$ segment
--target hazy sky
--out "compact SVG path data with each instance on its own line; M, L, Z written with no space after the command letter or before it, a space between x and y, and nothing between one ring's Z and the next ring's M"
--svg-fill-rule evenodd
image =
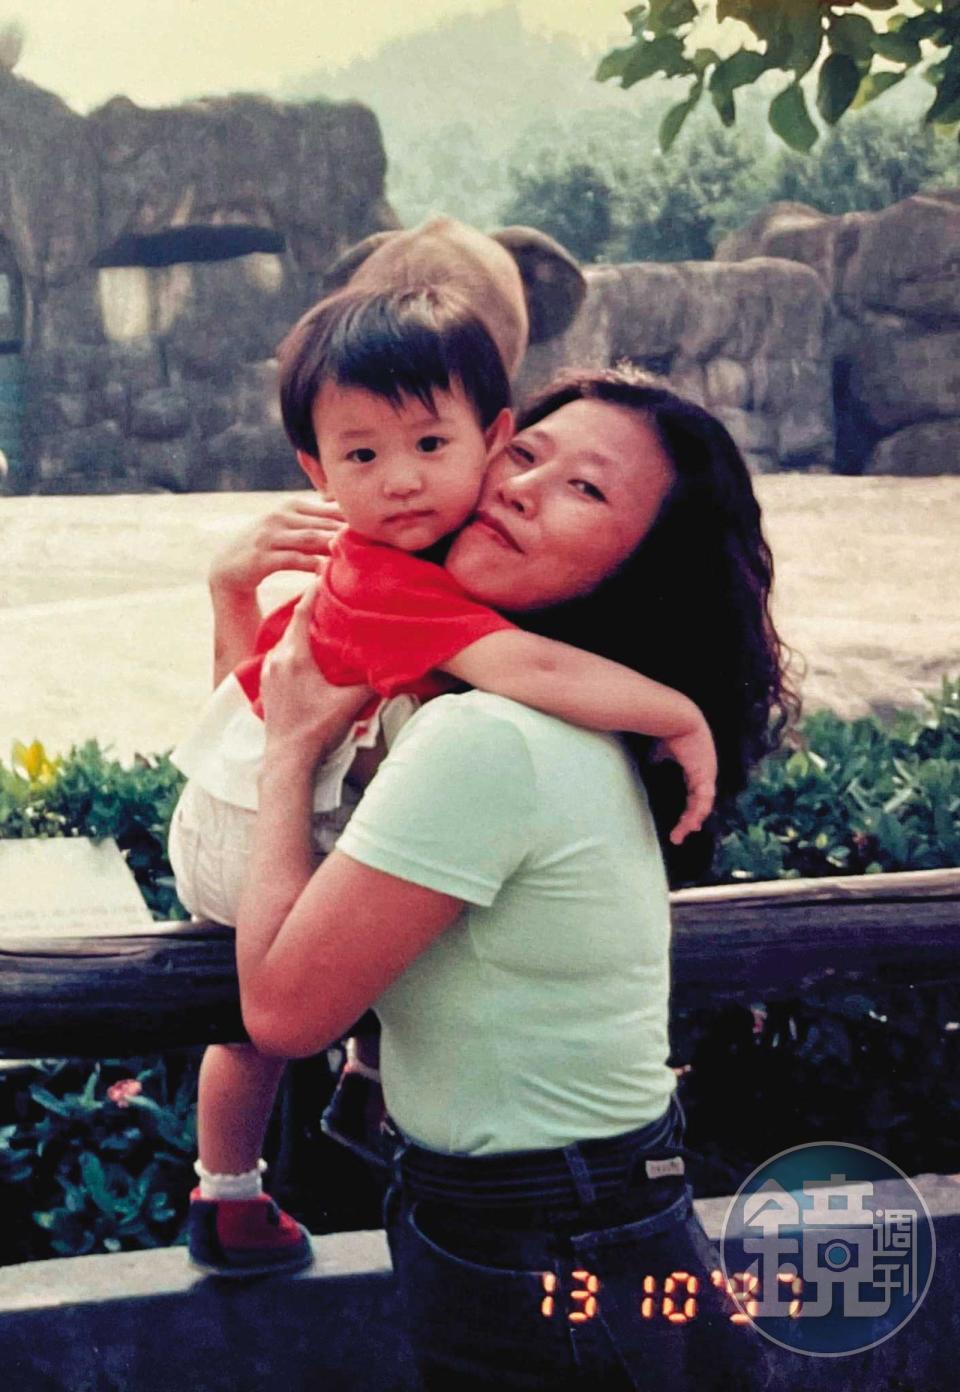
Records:
M27 41L18 72L60 95L79 110L86 110L121 91L144 105L167 104L191 96L238 90L274 91L286 81L320 67L343 64L371 52L387 40L459 15L494 9L502 0L351 0L155 0L0 0L0 25L16 19L26 29ZM632 0L516 0L528 28L569 34L598 48L630 33L623 15Z

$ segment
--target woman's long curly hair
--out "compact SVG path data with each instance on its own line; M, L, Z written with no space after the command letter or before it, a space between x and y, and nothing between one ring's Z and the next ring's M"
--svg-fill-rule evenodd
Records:
M637 738L630 742L646 785L673 885L702 879L708 873L721 823L756 762L775 747L800 705L786 678L787 650L778 636L769 611L773 565L751 479L741 453L723 425L707 411L633 368L565 375L521 411L517 427L528 428L574 400L597 400L638 413L653 427L678 476L650 532L621 567L589 594L548 610L514 616L522 626L608 657L684 692L701 707L714 736L719 757L716 811L704 829L675 848L666 838L684 806L685 792L677 765L651 761L652 741Z

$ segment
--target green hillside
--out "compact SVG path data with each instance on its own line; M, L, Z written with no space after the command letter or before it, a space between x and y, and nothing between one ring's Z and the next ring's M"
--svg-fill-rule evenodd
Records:
M865 113L849 116L838 133L841 143L818 169L828 139L822 139L811 158L789 157L767 126L766 105L785 78L779 72L738 93L739 120L734 131L725 130L706 102L668 158L659 157L657 131L664 112L685 92L684 84L656 77L627 91L592 79L602 52L625 37L617 32L594 50L565 37L550 36L527 29L514 3L477 15L465 15L390 42L370 56L339 70L317 69L278 94L291 99L360 99L378 115L388 156L387 195L405 226L436 213L449 213L486 229L520 220L543 227L571 245L584 260L669 259L709 255L716 240L774 197L802 198L832 212L879 206L925 183L938 182L949 161L931 152L916 125L932 91L920 78L911 77ZM581 208L584 188L603 208ZM844 171L852 160L860 169L856 178Z

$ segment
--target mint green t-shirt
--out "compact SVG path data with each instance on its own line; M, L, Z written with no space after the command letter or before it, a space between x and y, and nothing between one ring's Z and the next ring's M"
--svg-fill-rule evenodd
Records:
M337 849L369 867L464 900L464 912L382 995L374 1007L382 1023L381 1070L387 1107L400 1128L419 1144L442 1152L478 1155L545 1147L626 1132L661 1115L676 1083L668 1066L669 910L665 872L645 794L617 738L589 732L498 696L476 691L431 701L404 727L341 837Z

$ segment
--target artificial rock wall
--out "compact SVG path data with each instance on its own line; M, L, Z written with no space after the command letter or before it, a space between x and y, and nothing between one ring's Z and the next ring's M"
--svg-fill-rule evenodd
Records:
M812 268L828 292L835 311L831 349L836 409L836 467L843 472L916 476L960 472L960 190L940 190L911 197L879 212L828 216L802 204L774 203L718 246L717 260L750 267L757 256L785 258Z
M376 118L357 103L282 105L253 95L205 100L166 110L142 110L123 97L82 118L53 95L0 70L0 448L12 456L7 491L60 493L293 487L301 481L278 418L274 349L286 329L321 292L323 269L351 243L397 222L384 197L385 158ZM603 366L625 358L661 374L723 418L753 468L906 474L958 472L960 463L960 190L915 196L878 213L830 217L800 204L774 204L721 244L714 261L591 267L584 307L566 335L530 350L517 387L521 397L566 365Z
M726 423L755 471L823 469L851 474L929 475L960 472L960 189L913 196L879 212L829 216L803 204L774 203L719 245L714 261L601 267L586 270L590 290L580 315L565 337L530 352L524 371L524 386L538 389L566 362L602 367L623 358L667 376L670 383L710 408Z
M780 468L831 468L834 438L831 338L832 310L828 291L813 269L783 260L763 258L737 265L713 262L643 263L587 269L588 294L577 319L564 337L530 349L523 371L522 389L536 391L567 364L596 368L625 360L666 377L671 386L705 404L726 424L755 472L771 472Z
M55 96L0 70L0 271L4 277L0 332L5 367L17 367L23 436L6 485L16 491L118 491L293 486L298 476L275 406L273 350L286 329L319 295L321 269L359 238L397 223L383 196L385 159L376 118L358 103L282 105L253 95L205 100L166 110L143 110L121 97L80 118Z

